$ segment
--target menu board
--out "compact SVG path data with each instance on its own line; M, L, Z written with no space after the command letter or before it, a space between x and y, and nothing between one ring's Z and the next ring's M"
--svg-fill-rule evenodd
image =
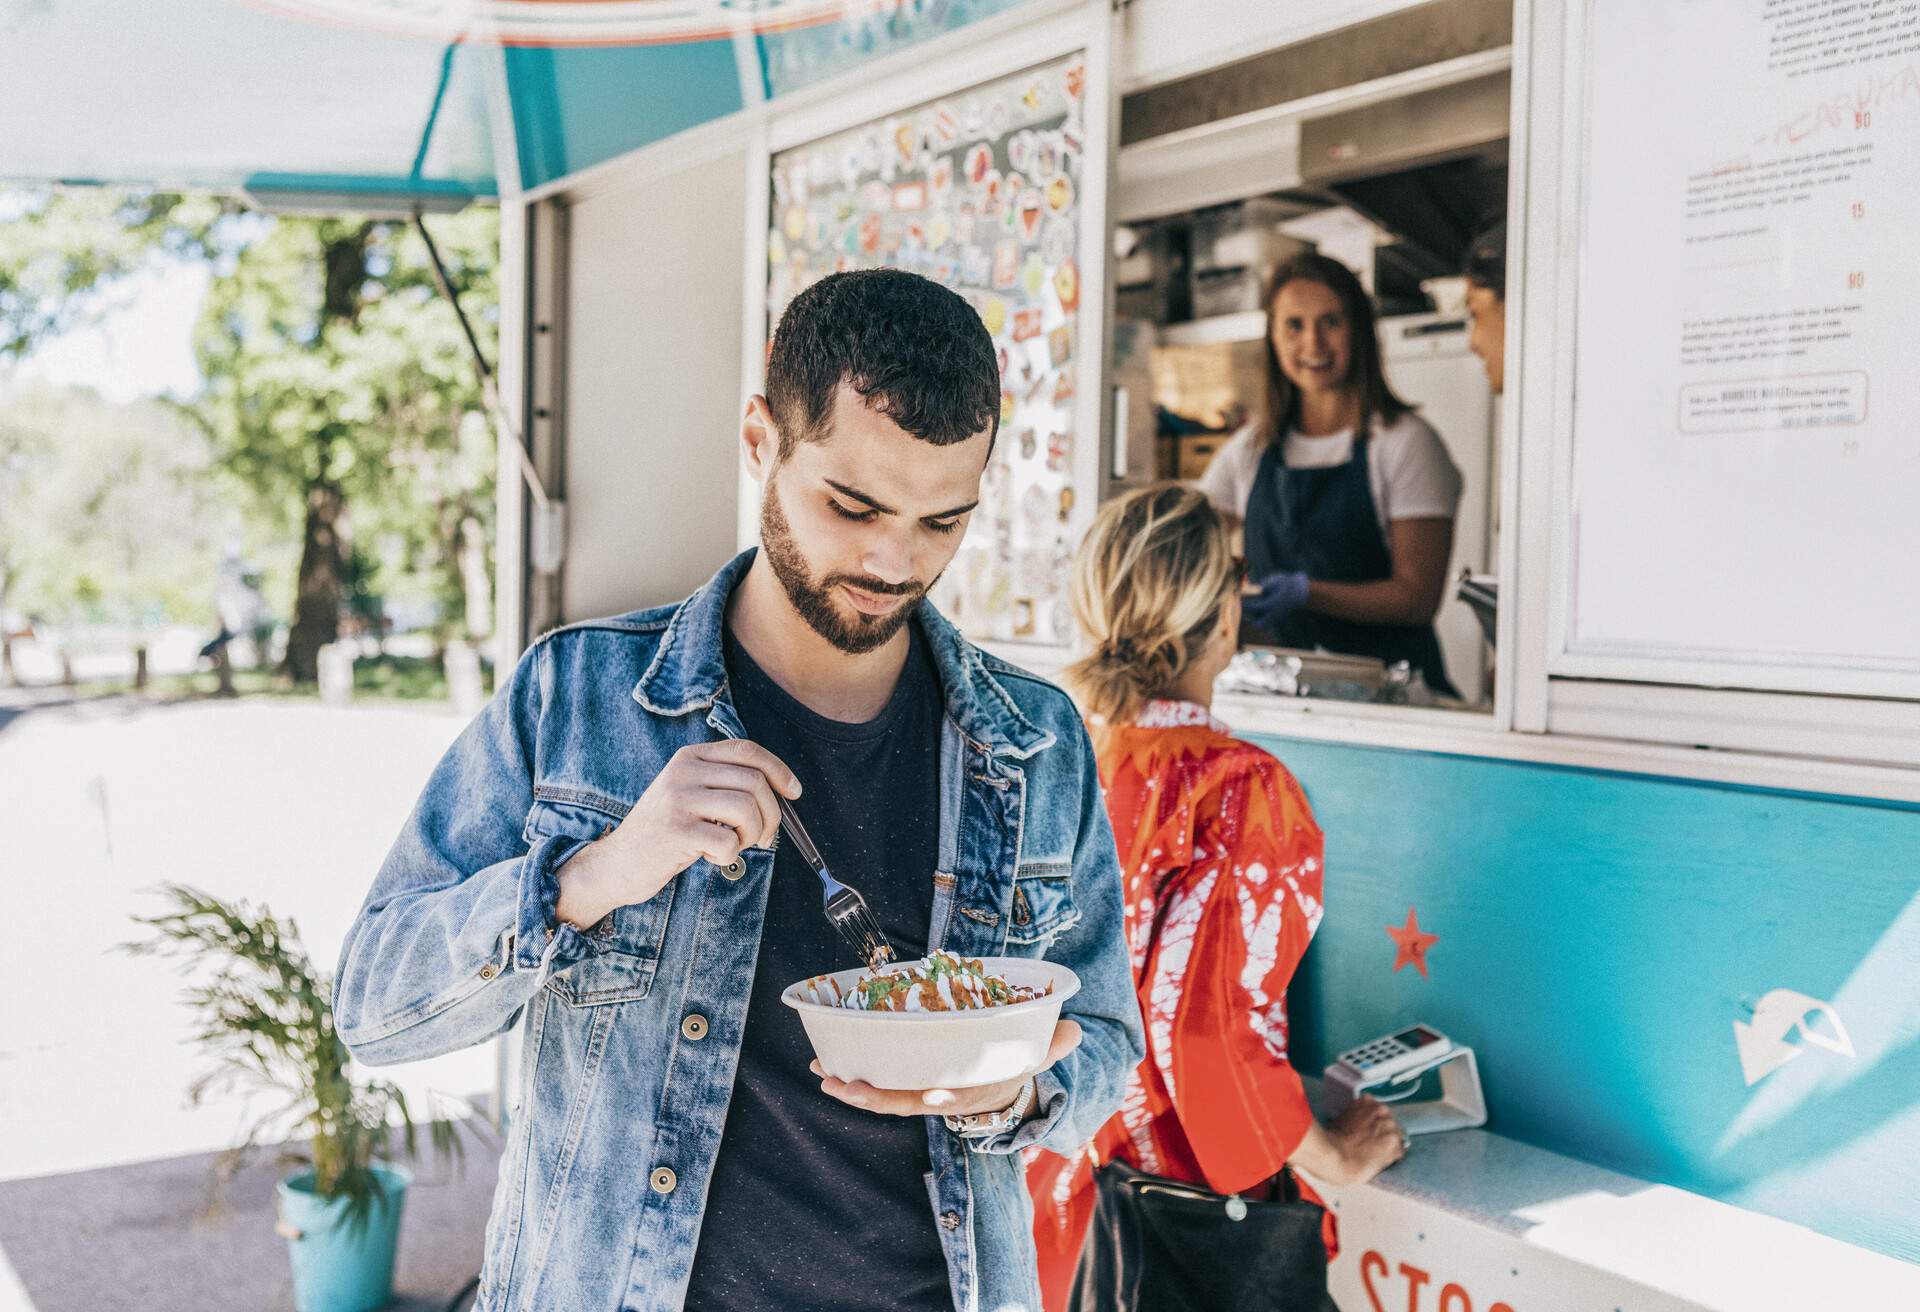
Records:
M1067 592L1073 541L1076 352L1080 330L1080 196L1084 150L1085 59L1077 54L773 156L767 294L769 336L794 294L836 270L889 266L916 272L954 289L975 307L997 346L1003 388L999 433L965 542L932 596L941 610L975 638L1066 643L1074 632Z
M1558 672L1635 674L1635 662L1704 662L1716 672L1698 681L1768 688L1920 695L1920 253L1920 4L1913 0L1611 0L1589 6L1587 141L1571 506L1565 529L1568 606Z

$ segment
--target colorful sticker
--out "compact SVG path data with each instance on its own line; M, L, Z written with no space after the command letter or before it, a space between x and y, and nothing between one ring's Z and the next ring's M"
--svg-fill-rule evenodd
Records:
M1072 451L1072 441L1069 434L1062 432L1056 432L1049 438L1046 464L1048 469L1055 472L1064 472Z
M1058 521L1063 524L1069 521L1075 501L1074 488L1070 485L1062 488L1059 495L1058 510Z
M1074 197L1073 183L1063 174L1056 174L1046 185L1045 194L1046 204L1053 213L1058 214L1063 213L1072 205Z
M1064 367L1072 357L1072 334L1068 327L1062 325L1051 330L1047 335L1050 366L1056 369Z
M789 207L786 213L783 232L789 241L798 242L805 238L807 227L807 214L803 207L796 205Z
M1031 298L1038 298L1048 281L1048 272L1045 263L1037 252L1029 253L1023 265L1021 281L1026 294Z
M999 243L995 248L992 278L992 285L997 289L1004 290L1012 288L1018 281L1021 251L1016 241L1007 240Z
M882 222L878 213L868 213L861 220L858 226L858 245L861 252L868 255L874 254L879 248L882 235Z
M1005 328L1007 320L1007 304L1002 298L995 296L987 298L980 310L982 322L991 336L998 337ZM1005 364L1003 360L1001 367L1004 374Z
M1014 134L1007 143L1007 153L1010 164L1014 169L1025 170L1031 167L1037 146L1036 133L1024 130Z
M1067 96L1076 101L1081 98L1085 90L1086 70L1084 63L1077 62L1068 66L1064 72L1063 80Z
M1079 302L1080 282L1076 263L1069 258L1056 269L1054 276L1054 288L1063 312L1070 314L1076 310Z
M1073 399L1075 394L1075 387L1072 371L1060 373L1056 381L1051 403L1057 406L1065 404Z
M1029 85L1022 98L1022 103L1030 113L1037 113L1045 106L1045 93L1041 82L1035 81Z
M977 187L983 185L993 166L993 154L991 148L983 143L970 148L966 156L965 175L969 183Z
M951 223L945 211L937 211L927 220L926 231L927 248L933 252L945 247L951 236Z
M1037 449L1037 437L1034 429L1028 428L1020 431L1017 439L1018 447L1021 458L1030 460L1035 456Z
M1048 177L1060 171L1061 148L1059 141L1059 133L1047 133L1039 139L1032 171L1038 176Z
M1039 336L1042 330L1042 312L1037 309L1024 309L1016 312L1013 321L1012 337L1016 343L1027 341Z
M1015 414L1016 399L1011 391L1003 389L1001 401L1000 424L1005 425L1011 423Z
M934 160L929 171L929 185L933 198L937 201L943 201L951 194L954 180L954 165L950 156L941 156Z
M1029 189L1020 198L1018 209L1018 229L1026 242L1033 243L1038 237L1044 212L1040 192Z
M927 204L928 190L924 182L910 182L896 185L892 192L892 208L898 212L918 212L924 210Z

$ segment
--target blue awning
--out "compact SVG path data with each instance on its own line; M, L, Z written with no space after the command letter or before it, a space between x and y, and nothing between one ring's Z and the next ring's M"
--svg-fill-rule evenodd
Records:
M563 5L511 0L0 0L0 179L237 190L296 207L374 208L418 202L448 208L499 193L502 173L532 188L740 109L751 98L777 96L1030 0L579 0ZM537 25L550 17L575 25L547 39ZM756 32L750 23L788 21L796 13L806 22ZM520 44L478 39L476 31L518 36ZM732 34L712 37L716 13Z

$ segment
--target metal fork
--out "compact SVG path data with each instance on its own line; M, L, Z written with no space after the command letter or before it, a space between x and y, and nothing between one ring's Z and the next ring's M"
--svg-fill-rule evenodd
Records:
M827 919L855 950L864 964L875 969L895 959L894 951L860 893L839 881L832 875L789 800L776 791L775 796L781 815L781 828L822 883L824 909Z

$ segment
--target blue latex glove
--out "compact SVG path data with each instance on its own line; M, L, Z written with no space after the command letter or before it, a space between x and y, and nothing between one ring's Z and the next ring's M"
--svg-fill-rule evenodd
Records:
M1258 581L1259 593L1243 601L1244 614L1261 628L1273 633L1286 618L1306 604L1309 593L1309 578L1304 571L1272 573Z

